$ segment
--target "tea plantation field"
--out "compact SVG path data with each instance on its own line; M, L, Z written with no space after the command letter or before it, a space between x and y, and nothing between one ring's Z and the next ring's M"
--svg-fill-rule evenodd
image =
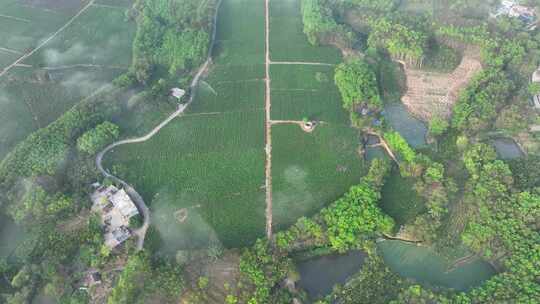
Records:
M112 173L132 184L142 195L150 206L154 225L163 240L162 251L172 253L181 249L202 247L216 241L228 247L246 246L264 234L266 225L265 150L266 141L265 74L265 15L264 0L224 0L220 9L212 67L196 89L196 98L183 116L177 118L147 142L118 147L105 156L105 165ZM364 164L357 151L359 140L357 131L349 126L349 118L341 105L341 100L333 79L334 65L284 65L272 64L270 68L272 106L270 120L301 120L306 117L323 121L312 133L306 133L296 124L272 124L272 147L273 215L276 230L293 223L298 217L310 215L336 199L352 185L357 183L364 172ZM272 0L271 5L270 48L272 60L336 63L341 60L339 52L331 48L310 46L302 31L302 25L298 2ZM187 218L179 220L178 215L187 213Z
M177 118L146 143L118 147L105 157L105 165L123 179L133 184L151 206L153 221L163 240L163 251L172 253L180 249L204 246L211 242L219 242L230 247L247 245L256 238L263 235L265 226L265 185L264 76L264 1L224 0L219 12L216 42L213 57L214 63L208 75L198 86L196 98L184 116ZM175 211L188 210L187 220L180 222L175 216Z
M135 24L124 20L124 9L112 9L99 6L91 6L72 23L35 53L21 62L21 66L16 66L0 78L0 160L4 157L15 145L33 131L49 124L78 102L109 83L126 70L131 61L131 46L135 31ZM71 17L72 9L66 11L38 7L20 6L16 3L0 7L0 14L20 13L17 18L35 18L49 25L54 24L48 31L41 27L39 23L30 23L27 30L32 36L18 30L1 31L0 35L9 35L5 40L6 46L0 43L0 47L20 50L21 54L14 57L10 55L9 60L1 59L1 63L9 64L21 56L27 47L34 47L38 40L44 39L60 28ZM10 40L18 39L33 41L25 45L9 44ZM0 17L0 23L6 20L25 22Z
M354 184L358 183L365 170L362 160L357 152L358 144L358 136L357 131L346 126L326 125L319 126L313 133L306 133L295 125L275 125L272 130L273 142L272 158L273 164L272 172L273 178L273 203L275 230L283 228L294 223L299 217L312 215L329 203L337 199Z
M305 118L313 120L349 125L349 118L347 112L343 109L340 95L334 83L334 67L330 66L298 65L271 65L272 91L272 119L277 120L301 120Z
M270 0L270 26L271 30L270 35L270 49L272 61L297 61L312 62L335 63L340 62L340 53L337 49L326 46L313 46L308 42L307 37L303 32L303 26L300 1L296 0Z

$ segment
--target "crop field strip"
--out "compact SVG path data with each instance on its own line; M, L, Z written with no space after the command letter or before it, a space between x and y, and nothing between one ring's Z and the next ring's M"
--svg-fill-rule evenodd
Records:
M303 31L303 25L300 1L296 0L270 0L270 48L271 60L274 62L316 62L334 64L340 62L340 53L337 49L327 46L313 46L307 42L307 38Z
M270 56L272 60L270 65L271 87L271 116L273 141L272 154L272 196L274 230L285 228L295 222L299 217L312 215L342 195L351 186L357 183L365 170L364 163L357 151L359 143L359 134L355 129L351 128L348 113L343 109L340 95L334 83L334 65L342 60L339 51L330 47L317 47L310 45L304 33L300 8L300 1L272 0L270 4ZM304 118L321 122L312 133L306 133L299 126Z
M11 68L0 80L0 160L16 144L33 131L49 124L74 105L107 84L126 70L131 58L125 54L131 54L131 41L134 35L134 24L125 22L123 10L112 10L99 7L90 7L60 33L27 58ZM47 71L49 80L38 80L34 74L37 70L35 66ZM33 12L41 11L47 16L55 16L59 14L42 9L22 7ZM10 64L19 59L19 54Z
M105 165L123 179L133 184L151 206L153 221L165 242L170 245L165 251L173 252L178 249L202 246L216 239L230 247L243 246L263 235L265 224L264 151L264 38L263 0L256 4L248 0L224 0L219 11L216 43L213 54L213 64L206 78L199 82L196 98L182 116L177 118L147 142L118 147L105 156ZM185 222L179 223L173 213L183 208L189 212Z

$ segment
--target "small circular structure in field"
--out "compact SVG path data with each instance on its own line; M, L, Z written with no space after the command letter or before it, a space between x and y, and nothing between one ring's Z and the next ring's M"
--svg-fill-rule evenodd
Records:
M308 133L309 133L313 132L317 124L316 122L312 121L303 121L301 124L301 126L302 130Z
M188 211L185 207L174 212L174 216L176 220L180 223L184 223L187 219L188 215Z

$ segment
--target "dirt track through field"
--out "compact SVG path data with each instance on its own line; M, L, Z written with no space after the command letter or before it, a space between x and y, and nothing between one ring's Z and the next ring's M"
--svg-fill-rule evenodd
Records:
M272 199L272 175L271 171L272 161L272 155L271 118L271 103L270 66L271 62L270 57L270 44L269 36L270 32L269 17L269 0L265 0L265 40L266 38L265 47L265 70L266 96L265 101L266 107L266 122L265 126L266 130L266 144L265 148L266 154L265 175L266 175L265 181L266 191L266 227L267 237L270 241L272 238L272 220L273 216Z
M270 61L270 64L273 65L302 65L321 66L336 66L333 64L316 62L308 62L290 61Z
M41 43L35 48L31 51L25 54L20 57L14 62L0 71L0 78L4 75L10 70L24 60L32 55L46 45L50 41L56 37L56 36L62 32L69 26L81 15L89 8L94 4L95 0L92 0L86 5L75 15L65 24L48 38Z

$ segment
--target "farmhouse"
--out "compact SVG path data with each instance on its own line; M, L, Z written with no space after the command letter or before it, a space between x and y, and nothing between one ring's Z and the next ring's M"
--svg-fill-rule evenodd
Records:
M131 236L131 232L128 227L131 218L139 213L135 205L124 189L119 189L112 185L110 186L97 186L91 197L93 203L92 210L101 214L102 223L105 228L105 243L110 249L114 248L125 241Z
M179 88L174 88L170 90L170 95L178 99L179 101L186 93L186 91Z

